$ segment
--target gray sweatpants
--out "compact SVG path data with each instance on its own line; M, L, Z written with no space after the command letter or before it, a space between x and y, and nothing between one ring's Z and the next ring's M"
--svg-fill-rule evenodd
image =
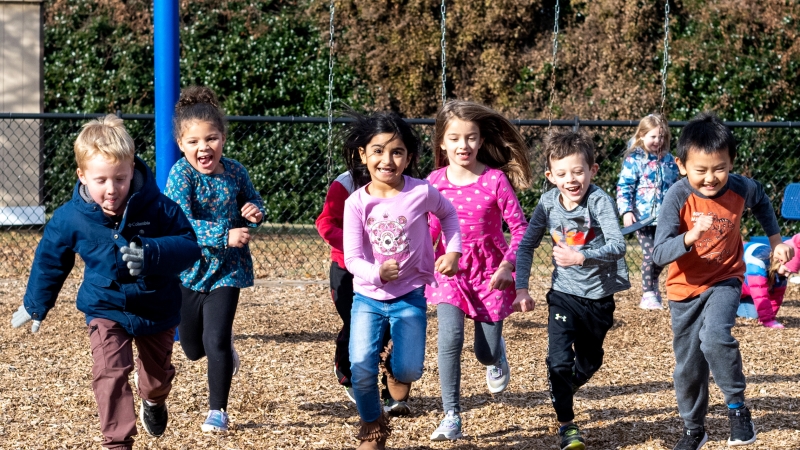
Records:
M438 329L438 365L443 405L443 411L461 412L460 402L461 356L464 341L465 313L458 307L441 302L437 307ZM485 366L497 363L502 355L502 349L501 342L503 321L496 322L475 322L474 347L476 358Z
M675 370L673 376L679 412L687 428L696 429L704 425L704 420L708 410L709 388L709 372L713 374L715 382L719 387L727 404L743 402L746 382L742 367L742 360L738 342L731 334L731 330L734 325L741 292L741 283L736 279L729 279L711 287L700 295L680 302L670 301L673 337L673 348L676 360Z

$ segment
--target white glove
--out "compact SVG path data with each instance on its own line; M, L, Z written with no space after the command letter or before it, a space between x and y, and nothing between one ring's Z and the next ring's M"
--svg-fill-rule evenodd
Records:
M32 320L31 314L30 316L23 305L21 305L18 310L13 313L11 323L13 328L17 328ZM39 330L41 322L40 320L33 320L31 328L31 332L35 333Z
M137 276L141 274L143 265L143 249L134 242L130 242L130 247L126 246L122 247L120 250L123 254L122 261L126 261L129 272L132 276Z

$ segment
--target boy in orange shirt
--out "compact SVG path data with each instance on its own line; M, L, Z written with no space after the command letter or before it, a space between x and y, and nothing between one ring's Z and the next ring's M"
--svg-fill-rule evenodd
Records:
M674 450L698 450L708 440L704 422L708 407L709 373L713 373L715 381L724 395L731 427L728 445L737 446L756 442L756 432L748 409L744 403L745 380L738 341L731 335L736 316L745 268L743 260L743 245L740 233L740 222L744 208L749 208L764 228L775 256L786 263L793 258L793 249L782 242L775 214L769 199L758 182L731 172L736 153L736 144L731 131L712 113L702 113L690 121L682 131L677 147L677 163L684 178L671 187L665 196L657 228L653 258L656 264L662 266L670 264L666 285L670 305L676 366L673 376L679 412L684 421L684 433Z

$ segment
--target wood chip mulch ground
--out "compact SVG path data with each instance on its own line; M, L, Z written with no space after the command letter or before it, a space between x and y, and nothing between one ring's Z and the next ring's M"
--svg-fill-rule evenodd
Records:
M235 325L236 346L242 360L241 372L234 380L229 408L233 432L223 436L204 434L199 430L207 410L206 361L189 362L176 344L174 362L178 372L169 401L170 421L166 434L160 439L137 435L136 449L355 449L358 414L336 382L331 368L335 337L341 324L330 300L326 281L314 283L267 283L243 291ZM0 449L98 449L101 438L90 380L91 360L83 315L73 307L79 281L69 278L55 307L37 334L10 327L10 316L22 301L26 280L0 280ZM542 288L537 295L537 309L533 313L511 315L504 330L513 379L507 392L493 396L487 392L484 369L471 352L472 327L468 325L463 357L462 403L465 439L454 442L435 443L428 438L442 416L436 357L436 310L430 307L425 373L412 389L412 417L392 419L395 431L388 444L391 449L557 449L556 422L548 396L544 359L546 350L546 307ZM604 368L576 395L576 420L582 428L590 449L671 449L681 431L671 379L673 364L669 311L645 311L638 309L638 287L619 295L614 326L607 337ZM753 321L739 320L733 332L740 341L748 383L747 396L759 434L757 443L743 448L756 449L800 448L800 287L791 284L778 319L788 327L783 330L766 329ZM712 385L707 427L710 438L704 449L727 449L728 421L720 390Z

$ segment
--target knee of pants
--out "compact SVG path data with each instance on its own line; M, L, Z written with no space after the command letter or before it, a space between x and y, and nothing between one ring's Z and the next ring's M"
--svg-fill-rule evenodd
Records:
M421 366L417 368L415 367L399 367L392 366L392 375L399 381L406 383L411 383L420 379L422 375L423 371L423 367Z
M232 352L230 336L223 336L216 334L207 333L203 337L203 345L206 354L216 354L221 355Z
M362 362L351 361L351 383L354 385L360 385L364 386L376 384L378 375L378 364L365 364Z
M573 364L571 361L555 359L549 356L546 360L547 367L550 374L553 375L561 376L565 378L571 378L573 370Z

